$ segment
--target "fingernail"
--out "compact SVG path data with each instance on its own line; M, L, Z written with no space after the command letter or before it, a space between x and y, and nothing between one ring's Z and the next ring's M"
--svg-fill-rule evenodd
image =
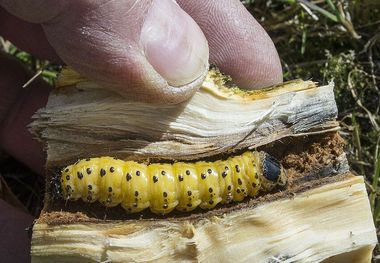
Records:
M140 40L144 50L146 58L153 67L162 77L166 79L171 86L181 86L190 83L201 76L207 70L209 53L207 40L199 27L191 17L179 7L175 1L171 0L154 0L145 20L141 31Z

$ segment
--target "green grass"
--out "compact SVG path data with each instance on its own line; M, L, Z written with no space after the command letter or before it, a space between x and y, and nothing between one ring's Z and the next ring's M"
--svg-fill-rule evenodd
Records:
M248 0L243 2L249 10L264 27L272 38L279 52L283 67L285 81L298 78L309 79L325 84L330 81L334 81L336 99L339 110L339 119L342 127L341 134L348 143L346 149L351 166L358 174L365 176L369 196L375 222L379 229L380 223L380 191L379 187L380 167L380 84L380 0L353 0L349 1L327 0L276 0L268 1ZM3 39L0 43L0 48L15 56L33 71L42 75L48 82L53 83L56 76L57 68L46 61L38 60L29 54L19 50Z
M37 59L32 55L15 47L12 43L6 40L0 36L0 50L13 56L22 62L30 71L35 73L35 76L41 76L44 80L53 85L58 73L60 66L51 64L49 61L45 60Z

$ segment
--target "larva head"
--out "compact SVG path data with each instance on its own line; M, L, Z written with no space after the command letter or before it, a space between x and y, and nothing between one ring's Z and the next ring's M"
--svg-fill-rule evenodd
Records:
M272 156L264 152L261 156L261 160L262 182L263 188L267 190L272 190L274 187L279 186L285 186L287 182L287 177L284 169L277 159L276 159Z

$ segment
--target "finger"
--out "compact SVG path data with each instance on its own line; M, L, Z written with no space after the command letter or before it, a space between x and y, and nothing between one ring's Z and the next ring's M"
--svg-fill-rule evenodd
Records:
M199 27L188 14L183 11L173 0L159 0L141 1L135 0L113 1L104 0L100 1L65 1L61 11L53 10L54 15L45 15L48 19L39 18L37 13L28 16L20 11L19 15L24 16L31 21L43 21L43 27L49 41L63 61L71 66L83 75L117 91L128 97L151 101L176 103L187 99L199 87L205 76L208 66L208 47L206 38ZM58 1L32 1L32 9L39 8L39 2L44 2L46 9ZM7 1L10 12L19 13L15 3L20 1Z
M208 61L208 52L207 43L202 32L196 24L186 13L182 11L174 1L168 0L157 0L153 1L102 1L98 1L96 5L80 7L76 5L66 13L44 26L47 37L63 60L84 75L103 83L128 97L147 101L170 102L174 103L182 101L190 96L203 80Z
M41 25L29 23L22 20L10 14L2 8L0 6L0 35L6 39L10 41L19 48L34 55L35 56L41 59L47 59L53 62L58 63L62 62L54 50L50 45L46 38Z
M187 0L178 0L179 5L196 21L203 31L209 43L210 51L210 62L216 65L225 73L229 74L239 86L246 88L258 88L282 82L282 71L279 57L273 43L265 31L246 9L239 0L211 0L207 1Z
M38 78L25 88L21 88L32 76L22 67L18 61L10 57L0 53L0 94L2 94L0 97L0 147L5 151L16 158L36 172L40 174L44 174L44 167L46 156L43 151L42 144L33 138L32 134L28 130L27 126L32 122L31 116L40 108L46 105L48 96L50 89L49 85L41 79Z
M11 206L1 199L0 200L0 248L1 262L30 262L30 243L31 241L26 228L31 227L34 219L32 216L25 213Z

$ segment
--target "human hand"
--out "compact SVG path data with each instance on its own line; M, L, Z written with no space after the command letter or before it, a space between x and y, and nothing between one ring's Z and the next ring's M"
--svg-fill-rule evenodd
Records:
M207 71L208 61L218 66L222 72L230 75L238 85L244 88L257 88L281 82L282 78L281 67L277 53L272 42L266 33L238 0L199 1L193 0L178 0L178 5L171 0L135 1L130 0L118 1L93 1L85 0L77 1L37 0L33 1L9 0L0 0L0 5L8 11L0 11L0 33L20 47L36 55L55 61L63 61L85 76L103 84L130 98L171 103L178 103L190 97L197 89ZM9 140L9 132L14 124L8 121L7 131L2 127L2 141L8 141L7 150L25 162L23 149L29 145L25 141L21 147L18 139ZM36 170L40 170L41 161L27 164ZM23 112L23 119L28 120L35 111ZM40 99L41 107L46 101ZM43 159L42 150L38 155ZM26 140L32 140L30 135Z
M179 0L178 5L172 0L135 1L137 0L111 1L106 0L98 1L83 0L79 1L47 0L24 1L18 0L1 0L0 4L9 12L23 20L41 24L34 24L35 30L30 30L32 26L19 26L18 31L11 27L12 21L8 22L11 36L18 38L14 42L22 48L28 46L30 51L37 54L44 53L49 59L58 60L54 52L67 64L71 66L83 75L96 81L100 82L126 96L144 100L177 103L189 98L199 86L208 68L208 61L218 66L222 72L232 76L236 83L243 88L257 88L277 83L282 80L281 67L277 53L271 40L263 29L238 0L211 0L207 1ZM44 33L39 35L42 44L30 47L30 39L35 38L34 31L41 31L41 25Z

